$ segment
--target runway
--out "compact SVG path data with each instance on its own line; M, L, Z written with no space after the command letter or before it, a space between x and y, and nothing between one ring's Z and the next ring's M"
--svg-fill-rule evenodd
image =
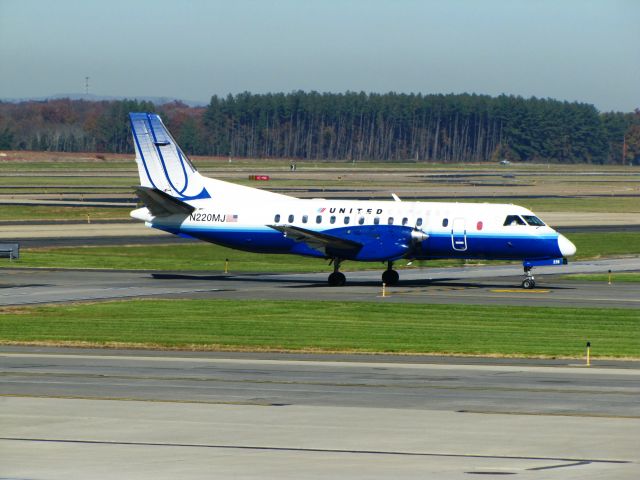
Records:
M640 308L637 284L617 282L614 274L625 271L640 271L640 258L626 258L571 263L561 267L541 267L534 270L538 287L532 290L520 289L522 270L520 265L475 266L452 268L426 268L404 269L400 271L401 279L400 284L388 288L382 298L380 271L346 272L348 283L343 287L328 287L326 281L328 272L319 273L289 274L197 272L106 271L88 270L24 269L3 269L0 279L0 306L9 306L146 297L179 298L296 300L320 300L458 304L617 308ZM613 282L577 282L563 279L562 275L573 273L603 273L613 271Z
M348 478L427 478L452 479L514 475L527 479L582 479L601 478L636 479L640 473L640 371L633 362L610 362L590 369L564 362L476 360L412 357L221 354L46 349L5 347L0 350L1 411L0 477L7 478Z

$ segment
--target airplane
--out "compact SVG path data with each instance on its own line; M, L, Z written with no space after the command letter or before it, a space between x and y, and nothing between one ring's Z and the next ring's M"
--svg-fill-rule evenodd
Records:
M382 283L393 285L399 281L399 273L392 267L397 260L470 259L522 261L524 274L521 286L527 290L536 286L532 268L544 265L563 265L577 250L570 240L547 225L530 210L510 204L423 202L407 202L392 194L393 201L368 200L302 199L206 177L200 174L175 141L159 116L153 113L129 113L140 181L135 191L144 206L131 212L131 217L145 222L147 226L187 238L193 238L243 251L271 254L293 254L327 259L334 266L327 283L332 286L345 286L346 276L339 270L344 261L385 262L387 267L382 274Z

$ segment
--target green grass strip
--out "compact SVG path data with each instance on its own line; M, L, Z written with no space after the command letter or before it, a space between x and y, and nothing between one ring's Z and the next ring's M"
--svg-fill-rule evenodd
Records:
M565 235L577 246L577 253L575 259L590 259L609 256L622 255L635 255L640 254L640 235L635 232L607 232L605 233L572 233Z
M102 207L41 206L6 205L0 208L0 221L53 220L68 220L86 222L88 216L93 220L115 219L120 220L130 220L130 208Z
M606 273L602 274L572 274L563 276L563 279L579 281L588 281L608 283L610 279L612 283L620 282L627 283L633 283L640 282L640 273L612 273L611 277Z
M54 190L58 187L84 187L86 191L91 191L90 186L97 186L116 187L114 186L129 187L135 185L139 182L138 178L133 171L131 177L97 176L69 176L65 177L47 176L15 176L17 177L4 176L0 177L0 187L12 186L33 187L34 191L41 193L46 193L50 190Z
M0 342L48 342L56 344L119 345L178 348L260 350L470 354L474 355L551 356L581 357L588 339L595 356L640 358L640 313L631 309L606 309L455 305L431 305L309 301L159 300L131 300L129 301L0 309Z

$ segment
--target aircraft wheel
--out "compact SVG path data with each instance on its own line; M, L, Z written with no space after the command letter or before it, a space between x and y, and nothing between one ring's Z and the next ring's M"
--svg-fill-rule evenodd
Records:
M522 283L522 288L527 289L533 289L535 286L535 281L532 279L524 279Z
M328 282L330 286L341 286L345 285L346 281L346 278L344 274L340 272L334 272L330 274L328 278Z
M394 285L398 283L399 279L399 275L397 271L393 270L387 270L383 272L382 277L382 281L387 285Z

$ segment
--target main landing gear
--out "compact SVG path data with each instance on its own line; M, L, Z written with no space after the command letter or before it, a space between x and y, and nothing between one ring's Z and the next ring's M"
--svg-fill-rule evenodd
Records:
M339 272L339 268L341 263L340 259L335 258L333 261L334 272L330 274L328 278L328 282L330 286L344 286L346 282L346 278L343 273Z
M344 274L339 271L342 260L335 257L332 261L334 271L328 276L328 284L331 286L344 286L346 282L346 278ZM387 263L387 270L384 271L382 275L382 282L388 285L394 285L398 283L399 279L399 275L397 271L393 270L393 262L389 261Z
M382 277L382 282L387 285L394 285L398 283L399 279L399 275L397 271L393 270L393 262L388 260L387 265L387 270L383 272Z
M531 271L532 267L528 266L530 267L525 266L524 269L524 275L525 277L521 284L523 289L531 289L535 288L536 283L533 275Z

